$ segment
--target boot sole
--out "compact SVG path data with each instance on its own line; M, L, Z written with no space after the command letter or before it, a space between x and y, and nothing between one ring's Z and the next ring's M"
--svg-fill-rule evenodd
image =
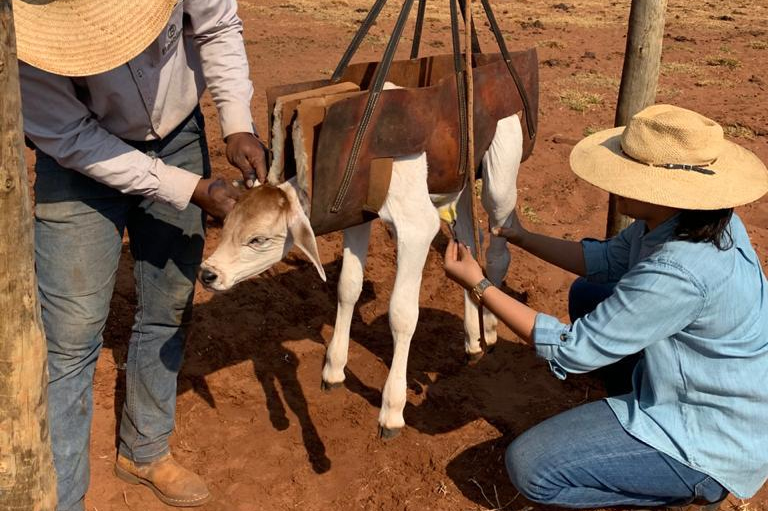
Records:
M127 483L134 485L144 485L151 489L158 499L169 506L178 507L198 507L203 505L210 501L211 497L210 493L204 497L198 499L190 500L176 499L169 497L161 492L151 481L138 477L119 466L115 463L114 470L115 476Z

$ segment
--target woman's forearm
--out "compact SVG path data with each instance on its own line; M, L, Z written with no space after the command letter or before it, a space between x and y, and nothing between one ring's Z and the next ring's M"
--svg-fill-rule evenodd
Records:
M483 292L482 297L483 306L493 313L517 335L526 342L533 343L533 331L537 312L524 304L495 287L490 287Z
M514 244L541 259L580 276L585 276L586 272L586 266L582 246L580 242L561 239L534 233L526 230L518 239L509 239L509 242Z

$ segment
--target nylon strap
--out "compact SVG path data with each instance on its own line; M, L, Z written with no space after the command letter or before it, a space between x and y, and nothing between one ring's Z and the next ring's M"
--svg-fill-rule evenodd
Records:
M469 166L468 157L468 137L467 102L466 85L464 74L464 63L461 57L461 51L456 0L449 0L453 57L457 88L459 124L459 144L459 174L464 175Z
M428 0L419 0L419 3L416 22L414 30L414 34L411 51L410 59L414 59L418 58L422 31L425 14L426 2Z
M515 83L524 106L526 125L527 131L530 139L534 138L536 133L531 112L530 104L527 93L517 72L512 64L510 55L503 37L490 5L489 0L481 0L484 9L489 22L490 26L508 69Z
M338 82L341 78L349 63L367 34L370 28L376 20L387 0L376 0L349 45L339 62L331 78L331 82Z

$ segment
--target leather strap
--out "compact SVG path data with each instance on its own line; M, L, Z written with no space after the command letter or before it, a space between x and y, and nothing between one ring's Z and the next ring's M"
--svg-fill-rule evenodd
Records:
M474 22L472 22L471 31L471 37L472 53L481 53L481 49L478 38L477 33ZM466 0L459 0L460 10L465 24L466 22L466 17L465 12Z
M386 199L390 185L394 158L387 157L371 159L367 198L363 206L364 210L371 213L378 214Z

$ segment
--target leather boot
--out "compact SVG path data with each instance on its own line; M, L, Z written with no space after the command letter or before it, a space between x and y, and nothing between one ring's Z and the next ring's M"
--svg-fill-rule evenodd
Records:
M194 507L202 505L209 501L211 497L206 485L198 475L179 465L170 453L160 459L147 463L137 463L119 454L115 466L115 475L122 480L131 484L142 484L149 487L163 503L171 506L182 507Z

